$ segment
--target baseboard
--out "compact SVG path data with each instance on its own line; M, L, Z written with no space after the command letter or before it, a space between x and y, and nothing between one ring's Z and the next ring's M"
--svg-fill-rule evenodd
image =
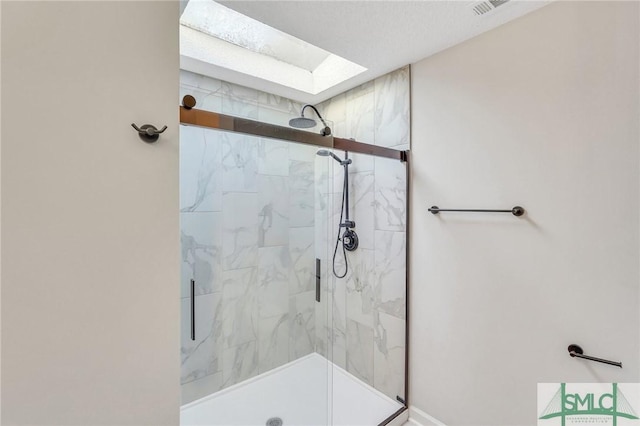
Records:
M440 421L421 410L413 406L409 408L409 422L418 426L447 426L442 422Z

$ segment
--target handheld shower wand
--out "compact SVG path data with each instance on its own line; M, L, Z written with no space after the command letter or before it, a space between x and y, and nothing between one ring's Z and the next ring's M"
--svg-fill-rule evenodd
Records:
M330 156L339 163L344 166L344 165L351 164L353 160L346 158L345 159L345 160L340 159L337 155L330 151L326 150L318 150L316 154L320 156Z
M348 157L348 152L345 151L345 159L343 160L333 153L327 150L319 150L316 155L323 156L330 156L339 163L344 169L343 191L342 202L338 231L333 257L333 273L338 278L344 278L348 271L348 264L346 251L353 251L357 249L359 242L356 232L352 229L356 226L355 222L349 219L349 195L348 166L353 162ZM345 269L343 274L341 275L336 272L336 259L338 248L341 241L342 243L343 253L345 264ZM342 236L340 235L342 231Z

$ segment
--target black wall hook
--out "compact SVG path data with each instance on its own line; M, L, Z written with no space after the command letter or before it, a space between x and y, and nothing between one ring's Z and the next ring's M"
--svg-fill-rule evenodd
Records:
M144 141L148 143L152 143L157 141L159 137L159 134L163 133L167 128L166 124L162 129L158 130L155 126L149 124L145 124L139 128L135 123L131 123L132 127L139 133L140 138Z

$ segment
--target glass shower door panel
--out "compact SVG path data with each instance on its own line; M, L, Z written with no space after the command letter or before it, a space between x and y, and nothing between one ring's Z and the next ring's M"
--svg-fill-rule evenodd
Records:
M406 164L397 160L350 153L345 158L345 152L335 150L334 154L343 161L350 160L346 166L333 160L333 181L328 235L329 255L330 322L332 327L329 338L333 365L333 389L332 420L334 425L365 424L379 424L402 408L405 397L406 265ZM350 250L354 245L344 234L350 227L357 235L357 248ZM345 189L345 172L348 172L348 184ZM348 213L345 193L348 192Z
M327 357L322 355L324 344L319 331L327 327L327 300L316 288L316 259L320 259L320 268L326 267L325 244L316 240L326 231L328 210L322 206L323 197L328 193L329 175L320 169L329 167L326 161L318 161L315 147L221 131L181 126L181 228L182 250L182 397L181 424L243 425L272 423L318 425L329 425L329 371ZM191 339L192 305L195 309L195 340ZM193 306L191 302L191 280L195 281Z

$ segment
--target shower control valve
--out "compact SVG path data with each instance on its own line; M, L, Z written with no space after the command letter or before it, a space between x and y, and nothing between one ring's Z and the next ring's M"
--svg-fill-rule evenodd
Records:
M353 251L357 249L359 244L359 240L356 232L348 228L344 232L342 237L342 241L344 249L348 251Z

